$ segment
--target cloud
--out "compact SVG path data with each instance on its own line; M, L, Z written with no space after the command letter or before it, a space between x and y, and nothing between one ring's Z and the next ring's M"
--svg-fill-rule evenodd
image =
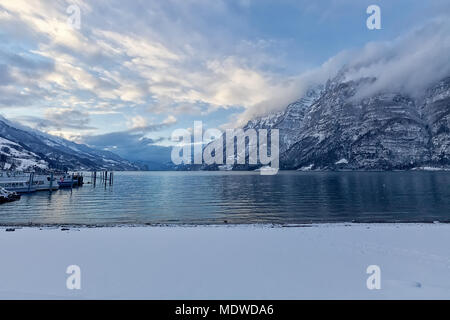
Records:
M41 56L35 55L31 53L19 53L10 52L0 46L0 108L9 107L22 107L29 106L38 101L43 101L52 94L50 88L37 82L45 76L53 71L54 65L52 61Z
M135 129L144 127L148 126L148 120L141 116L135 116L130 120L129 125L132 129Z
M171 125L176 123L177 121L176 117L172 116L174 115L169 115L165 120L164 118L163 124L166 125Z
M269 98L261 102L252 104L242 113L234 115L229 123L225 124L224 127L242 127L251 119L282 110L290 103L300 98L309 88L318 84L322 84L336 76L339 71L345 70L345 81L356 80L367 77L376 79L376 81L360 90L354 99L361 99L380 92L401 92L416 97L434 83L450 75L450 19L447 15L443 17L436 18L400 37L392 41L380 42L371 42L359 49L345 50L334 56L319 67L308 71L292 78L273 92Z
M146 161L158 163L166 163L170 161L170 157L171 149L167 147L163 147L155 144L164 140L164 138L154 139L147 138L138 133L128 132L116 132L107 134L95 136L84 136L81 141L79 141L99 149L111 151L123 157L132 161Z
M293 76L280 83L276 89L270 92L266 99L249 106L241 113L233 115L229 122L223 125L223 128L243 127L249 120L266 115L270 113L277 112L284 110L287 105L299 99L312 87L323 84L329 79L335 77L339 71L351 58L352 54L347 51L343 51L328 60L317 68L312 69L297 76Z
M104 111L105 107L109 110L143 107L150 113L181 114L203 114L224 108L239 107L249 108L271 99L277 92L284 91L290 80L262 68L263 60L266 65L270 57L262 52L270 47L278 45L275 41L262 39L240 41L235 39L232 30L217 25L210 29L211 23L222 20L237 30L243 24L233 12L231 4L221 0L212 2L203 0L146 2L145 7L138 3L124 3L120 1L113 1L107 5L78 1L72 2L81 7L81 30L72 29L67 23L67 1L37 1L33 3L23 0L0 3L0 27L9 31L3 36L6 42L15 44L20 39L21 47L0 46L6 52L1 61L10 61L16 73L5 71L0 78L0 88L3 93L0 104L11 107L24 106L35 108L81 107L91 113ZM29 89L26 94L20 95L14 93L25 87ZM6 83L16 90L1 88ZM247 6L251 3L244 0L243 5Z
M155 145L165 140L163 137L156 139L149 138L145 135L174 125L177 121L174 116L168 116L165 120L160 123L153 124L149 123L147 119L138 116L132 118L129 123L130 129L123 131L110 133L99 135L86 135L80 138L78 142L84 143L92 147L105 150L112 151L123 157L134 161L141 160L163 163L170 161L170 148Z
M34 116L19 116L13 120L25 123L31 126L36 129L43 131L64 131L68 129L85 130L92 130L97 128L88 125L90 121L89 114L78 110L68 109L48 109L45 113L45 118L38 117Z
M146 161L160 163L166 163L170 161L171 148L156 145L166 139L162 137L155 139L151 139L144 136L141 134L130 131L128 132L115 132L107 134L94 136L85 136L79 141L95 148L111 151L123 157L132 161Z
M348 65L348 79L372 75L377 78L376 83L363 94L390 89L416 92L448 71L448 22L442 19L391 42L371 43L361 49L343 51L316 68L300 74L291 66L302 60L301 56L289 61L282 54L301 54L301 49L289 51L295 40L267 32L264 25L243 18L271 18L270 12L264 17L246 16L260 1L241 0L231 1L220 0L214 1L204 0L128 2L113 0L106 3L75 0L69 2L81 7L81 30L73 29L66 22L68 1L38 1L14 0L0 3L0 108L14 108L21 107L33 110L34 115L49 109L53 112L35 120L42 129L57 131L62 128L58 121L71 115L75 120L64 130L72 129L72 133L78 135L78 130L95 130L102 122L91 125L89 115L111 115L122 115L114 118L118 121L131 121L130 129L120 133L138 145L145 133L160 130L186 115L203 115L224 109L241 111L232 118L228 126L242 126L251 118L282 110L289 103L299 98L310 86L324 82L335 75L342 66ZM286 1L298 4L306 14L315 16L328 6L304 1ZM156 126L148 122L146 112L168 118ZM325 15L329 16L338 5L331 0ZM58 114L60 108L72 110L72 114ZM327 47L326 38L319 45ZM130 120L129 114L140 116ZM281 26L274 21L274 29ZM261 9L269 8L263 2Z
M346 80L359 79L365 77L377 78L375 82L368 87L361 90L356 98L362 98L380 92L403 92L416 97L424 92L424 90L434 83L450 75L450 21L449 16L435 19L423 26L415 29L409 33L390 42L370 43L357 53L347 67Z
M135 117L131 119L131 127L128 131L124 131L121 133L127 134L132 133L136 133L136 132L144 134L161 130L177 123L177 121L175 117L171 115L170 115L160 123L156 123L156 124L151 123L149 124L147 120L144 118L140 116Z

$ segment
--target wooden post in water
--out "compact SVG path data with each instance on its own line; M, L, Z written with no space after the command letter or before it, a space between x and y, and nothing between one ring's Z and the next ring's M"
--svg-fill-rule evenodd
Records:
M106 170L105 173L105 188L107 184L108 175L108 173Z
M32 192L31 191L31 189L33 182L33 173L30 173L30 175L28 187L28 193Z
M53 190L53 182L54 174L55 173L51 172L50 179L50 192L54 191Z

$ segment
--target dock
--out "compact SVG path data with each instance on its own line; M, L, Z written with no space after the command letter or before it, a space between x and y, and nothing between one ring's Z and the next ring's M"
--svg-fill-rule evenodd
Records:
M61 189L71 189L81 187L85 184L90 184L95 187L98 185L107 186L112 186L114 183L114 171L101 170L103 171L61 172L55 171L33 172L7 171L0 171L0 189L4 190L5 192L14 193L18 195L25 194L29 194L40 191L45 191L52 192ZM90 182L86 182L85 178L90 176Z
M92 171L91 174L91 184L95 187L97 184L97 174L98 176L99 181L100 179L100 185L113 185L114 183L114 172L112 171L102 171L98 172L96 171Z

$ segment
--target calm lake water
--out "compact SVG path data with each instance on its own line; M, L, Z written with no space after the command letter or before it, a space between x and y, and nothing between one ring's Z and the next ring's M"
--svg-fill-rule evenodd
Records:
M126 224L191 224L256 223L290 224L332 222L381 222L450 221L450 172L287 172L272 176L262 176L255 172L116 172L114 186L93 186L88 184L78 189L36 193L22 196L21 201L0 205L0 224L6 225L21 224L82 224L103 225Z

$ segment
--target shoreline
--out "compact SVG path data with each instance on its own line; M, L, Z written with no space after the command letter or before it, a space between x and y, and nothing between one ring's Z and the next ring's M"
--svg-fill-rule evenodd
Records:
M288 224L275 223L271 224L265 223L242 223L238 224L234 223L212 224L196 224L156 223L130 224L131 223L117 224L55 224L51 223L47 224L43 223L17 224L0 224L0 230L9 228L22 229L58 229L62 228L77 229L118 229L123 228L127 229L146 228L265 228L269 229L300 228L341 227L370 226L381 226L434 225L450 225L450 221L412 221L402 222L404 221L392 222L387 221L385 222L380 221L374 222L354 222L319 222Z

